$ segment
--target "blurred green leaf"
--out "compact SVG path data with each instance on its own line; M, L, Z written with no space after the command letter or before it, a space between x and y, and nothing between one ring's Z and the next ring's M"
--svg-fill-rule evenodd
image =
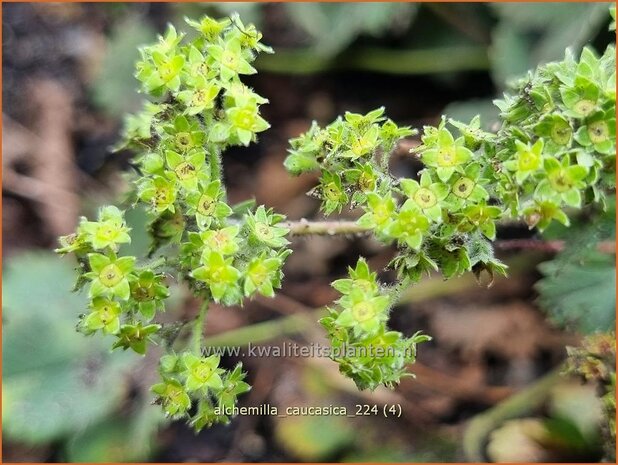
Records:
M262 27L263 13L263 4L252 2L213 2L197 4L180 2L173 5L182 11L184 15L190 17L205 14L204 6L209 7L224 15L230 16L234 13L238 13L245 24L252 23L258 27Z
M495 3L489 4L499 18L499 23L493 33L492 57L494 82L498 85L527 71L531 66L563 58L565 49L570 46L577 55L584 44L593 39L608 18L609 3L595 3L574 2L570 3Z
M507 22L502 22L493 30L493 41L490 51L490 58L492 62L492 76L495 83L503 83L526 72L531 66L530 49L531 45L528 37L523 34Z
M7 437L33 444L52 441L84 428L108 415L118 405L125 394L124 372L137 358L128 353L111 355L103 338L86 338L74 330L77 315L87 309L84 296L67 292L73 285L74 274L68 261L64 261L52 254L42 252L15 257L8 262L3 281L3 428Z
M486 130L492 130L496 124L499 124L499 109L493 104L492 99L475 99L463 101L455 102L448 105L441 113L454 120L464 122L469 122L478 114L481 120L481 129Z
M587 333L599 330L607 331L615 327L616 288L615 283L616 276L615 255L601 252L596 249L601 241L615 241L615 207L610 205L607 212L589 220L583 225L572 227L567 236L565 250L557 255L553 260L540 264L539 268L544 277L535 285L539 295L538 302L548 313L551 319L560 325L576 328Z
M67 445L66 456L67 462L78 463L123 462L138 462L148 460L154 449L154 436L159 426L164 420L164 415L161 409L154 405L143 404L137 412L130 412L126 418L116 417L99 423L73 436Z
M584 385L577 383L558 385L551 394L549 409L551 417L567 420L575 426L584 442L586 446L593 444L599 440L599 427L603 418L603 414L601 401L596 393L595 386L588 384Z
M324 460L352 442L354 434L350 424L340 417L314 416L290 416L278 419L275 436L286 451L301 460L310 462Z
M313 38L313 47L318 54L329 56L335 55L345 49L358 35L365 34L376 36L384 33L394 26L407 26L419 6L408 3L320 3L303 2L299 3L285 3L285 9L292 20Z
M126 209L125 218L127 226L131 228L131 243L122 245L120 249L120 255L130 255L139 257L143 257L148 255L149 248L151 240L147 230L149 219L147 212L143 206L137 206L139 207Z
M139 57L138 47L152 41L155 35L154 31L143 18L133 15L126 18L115 25L107 43L107 49L101 65L101 71L93 85L92 96L94 103L112 117L118 118L126 113L136 111L140 106L142 99L135 90L135 81L133 77L135 62Z

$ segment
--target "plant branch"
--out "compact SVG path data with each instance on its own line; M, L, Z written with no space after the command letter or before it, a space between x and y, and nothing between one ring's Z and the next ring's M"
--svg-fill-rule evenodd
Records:
M208 311L209 303L206 299L200 306L199 312L196 318L193 323L192 334L192 338L191 343L193 352L197 355L201 355L201 351L204 329L205 319Z
M293 236L310 235L337 235L364 234L370 232L371 228L360 226L355 221L309 221L305 219L301 219L300 221L290 221L282 223L282 226L290 229L289 234Z
M351 235L366 234L371 232L371 228L358 225L355 221L344 220L340 221L309 221L305 219L297 221L289 221L281 224L290 230L289 235L293 236L316 235ZM552 240L546 241L541 239L531 238L517 239L499 240L495 241L495 248L502 250L530 250L550 252L560 252L567 246L566 242L562 240ZM602 241L597 244L597 250L603 253L612 254L616 252L616 247L614 241Z

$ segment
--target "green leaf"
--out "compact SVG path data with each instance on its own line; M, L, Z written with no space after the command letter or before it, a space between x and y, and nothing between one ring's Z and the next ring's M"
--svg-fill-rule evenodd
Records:
M395 24L401 25L411 20L419 6L413 4L379 3L348 4L344 3L285 3L285 8L292 21L312 37L314 49L322 56L332 56L342 51L359 35L366 34L376 36L384 33Z
M615 209L610 207L604 215L592 219L588 224L569 234L565 249L552 260L541 264L539 268L544 277L535 285L540 294L538 302L559 325L574 326L579 330L587 333L599 330L609 331L615 327L616 286L615 288L616 271L614 255L596 251L599 241L615 241Z
M75 331L76 316L88 309L85 296L66 292L72 286L74 274L70 263L47 253L37 253L17 257L8 262L3 282L3 316L5 321L3 331L3 426L6 436L31 444L40 444L55 440L82 429L106 416L118 406L125 394L124 370L136 361L135 357L109 353L108 343L102 338L87 338Z
M142 18L135 16L130 16L117 24L110 36L107 43L106 52L100 67L100 72L94 81L92 90L94 103L111 116L118 117L128 112L139 109L141 98L135 90L135 83L133 77L134 64L139 56L137 47L153 40L155 34L151 27Z
M310 462L323 460L350 444L354 437L353 428L340 417L319 415L317 416L290 416L278 419L275 434L278 441L285 450L302 461Z
M155 435L159 427L165 420L164 414L159 407L144 403L137 412L133 411L125 418L116 418L107 420L87 428L71 438L67 445L66 452L66 460L71 463L130 462L147 461L156 448Z

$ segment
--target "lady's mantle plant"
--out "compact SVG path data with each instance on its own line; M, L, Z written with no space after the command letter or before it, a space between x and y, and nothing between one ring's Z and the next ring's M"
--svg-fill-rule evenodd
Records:
M279 225L284 218L261 206L254 210L241 206L228 206L221 170L221 153L230 146L248 145L270 125L260 116L260 106L268 101L241 82L241 75L256 73L251 64L258 52L272 52L260 42L261 34L252 26L244 26L237 16L219 22L205 16L200 22L187 21L197 33L191 41L171 26L155 45L142 48L136 74L143 92L151 98L141 113L127 118L122 146L134 150L136 171L134 204L144 203L151 217L149 231L152 237L150 260L140 260L131 256L119 256L119 246L132 240L122 212L115 207L103 207L96 222L82 219L76 233L61 239L60 253L74 252L80 265L78 287L86 286L91 300L90 313L81 318L80 327L87 335L98 331L115 336L114 346L144 354L151 343L161 343L166 351L160 362L161 381L152 388L159 402L170 417L186 417L197 430L216 422L228 422L228 417L215 414L215 406L234 406L237 396L249 390L240 365L231 371L220 368L219 357L202 355L202 335L208 302L213 301L229 306L242 304L243 299L258 294L272 296L281 283L283 262L288 254L287 229ZM178 341L170 341L156 318L169 294L166 282L170 274L187 283L193 293L203 304L195 321L192 340L178 351Z
M314 170L320 174L319 184L312 190L327 215L349 206L363 211L354 229L369 232L382 242L398 246L390 267L397 272L397 285L382 285L362 257L346 278L332 284L342 295L321 321L333 345L333 356L343 374L353 379L360 389L397 384L415 358L417 344L430 338L418 333L409 337L388 328L389 314L401 290L431 271L440 271L447 279L467 271L506 274L506 266L494 257L492 245L500 219L519 219L542 231L554 220L569 225L567 211L595 203L603 206L606 195L615 189L615 49L609 46L602 58L586 47L578 60L568 52L564 61L545 65L521 80L515 91L496 103L501 110L502 126L496 133L483 132L478 116L467 124L443 118L438 127L424 127L421 146L412 151L424 166L417 179L397 179L389 172L389 157L398 141L417 132L387 119L382 108L363 115L350 113L321 129L315 122L308 132L293 140L284 166L294 175ZM151 389L168 416L187 419L196 429L230 420L214 408L235 406L237 396L249 390L240 364L230 371L222 368L218 356L204 356L202 336L209 301L234 306L257 294L271 297L281 284L283 263L290 252L286 236L292 232L312 233L312 227L290 230L283 217L262 206L228 204L221 169L221 155L229 146L248 145L270 125L260 116L260 106L268 101L243 84L240 76L257 72L251 65L258 52L273 52L260 42L261 33L235 16L221 21L205 17L198 22L186 20L195 31L190 39L170 26L156 44L142 48L136 76L149 100L139 114L127 118L122 145L136 152L134 204L143 203L150 213L151 250L147 259L119 255L120 246L132 240L122 212L114 206L102 208L96 222L83 218L75 234L61 238L60 254L73 253L79 262L77 289L87 287L92 304L78 327L87 334L102 332L115 338L114 346L144 354L152 342L166 349L160 363L161 380ZM156 321L169 294L166 282L170 275L185 283L202 303L189 341L178 341Z

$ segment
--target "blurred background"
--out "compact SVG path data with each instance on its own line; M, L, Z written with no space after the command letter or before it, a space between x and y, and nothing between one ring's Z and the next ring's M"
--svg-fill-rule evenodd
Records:
M183 16L224 16L238 10L244 23L255 22L277 54L257 59L258 74L244 80L271 101L262 111L272 126L255 145L226 152L224 166L231 203L252 197L293 219L321 217L316 201L305 194L317 181L313 176L291 177L282 168L288 139L306 130L313 119L324 125L345 111L366 112L382 105L396 122L416 127L437 122L442 114L466 121L479 112L487 128L496 127L497 112L490 102L504 91L508 82L538 64L562 58L567 46L577 51L586 43L601 51L616 38L608 31L608 4L580 3L522 4L352 3L56 4L2 4L3 40L3 212L3 461L37 461L315 461L596 461L610 456L612 430L606 419L614 394L601 400L615 357L614 335L597 334L615 327L615 249L595 254L599 242L615 241L615 209L593 225L583 217L570 232L555 228L545 235L565 246L513 252L505 241L498 255L511 266L510 279L499 279L490 290L479 286L471 275L444 283L439 276L426 279L406 293L392 317L392 327L409 335L420 329L435 338L421 347L414 379L407 379L394 391L359 392L328 359L288 359L250 358L243 361L254 389L241 399L241 405L310 406L401 405L402 417L238 417L228 426L218 426L196 435L182 423L170 423L161 415L148 390L156 376L156 358L110 351L106 340L76 334L75 325L86 304L83 295L69 293L74 280L71 258L59 259L52 252L58 235L73 232L80 215L92 215L102 203L121 202L130 153L111 154L109 147L117 140L123 115L140 107L133 72L137 46L152 41L169 21L182 28ZM312 312L337 297L329 285L362 253L376 270L383 269L394 253L367 238L311 238L295 239L283 288L275 299L256 299L241 309L212 308L207 328L212 341L248 342L254 336L269 344L325 342ZM181 289L173 289L173 301L167 311L178 320L192 314L197 304ZM564 375L567 346L580 346L585 335L596 334L577 354L576 369L591 376ZM502 241L532 236L523 226L505 225L497 234ZM417 166L399 155L392 166L397 175L414 176ZM135 231L144 231L145 214L138 209L127 216ZM143 232L126 253L144 254L148 240ZM419 141L410 139L398 149L402 156ZM232 367L238 360L226 357L224 365ZM343 212L344 217L354 219L358 212Z

